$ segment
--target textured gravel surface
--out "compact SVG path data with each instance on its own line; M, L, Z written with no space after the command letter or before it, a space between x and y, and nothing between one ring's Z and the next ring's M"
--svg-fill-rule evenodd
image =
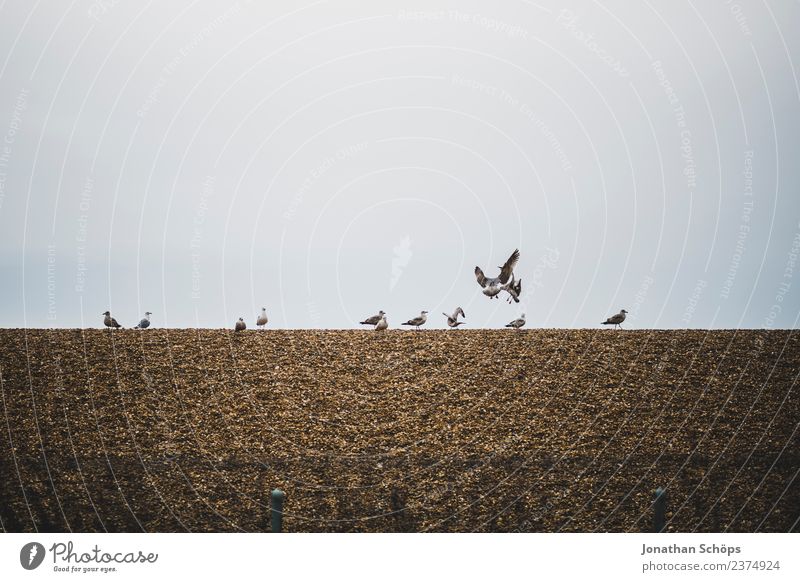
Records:
M0 371L3 421L0 427L0 518L7 531L251 531L268 529L269 491L277 486L286 492L286 531L646 531L652 528L652 497L657 486L668 489L668 531L798 531L800 514L800 408L796 383L800 365L800 334L795 331L464 330L448 331L251 331L154 329L150 330L0 330Z

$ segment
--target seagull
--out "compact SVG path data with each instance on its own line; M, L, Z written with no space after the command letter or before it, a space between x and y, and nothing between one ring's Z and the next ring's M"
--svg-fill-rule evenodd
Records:
M513 270L519 259L519 250L515 249L504 265L500 267L501 271L498 277L494 278L487 278L478 266L475 267L475 275L478 283L483 289L483 294L491 298L496 297L503 289L506 284L512 278Z
M604 325L613 325L617 328L621 328L621 324L625 321L627 312L624 308L619 313L610 317L605 321L601 323Z
M149 312L145 312L144 316L140 321L135 327L136 328L141 329L145 329L149 327L150 325L150 320L149 318L152 313L148 311Z
M115 318L111 317L110 311L107 311L101 314L105 316L104 321L104 326L111 328L121 328L122 326L117 322Z
M358 323L368 325L374 325L378 324L385 315L385 312L381 309L378 314L365 319L365 320Z
M460 325L466 322L458 321L459 314L465 318L465 314L461 307L457 307L455 311L452 315L447 315L446 313L442 313L447 317L447 325L452 328L456 328Z
M512 273L511 281L505 285L502 286L502 290L506 290L509 294L508 303L514 302L519 303L519 297L521 293L522 286L521 285L521 279L516 281Z
M236 323L235 326L235 331L237 332L241 331L246 330L246 324L241 316Z
M388 327L388 323L385 314L380 317L380 318L375 326L375 331L382 331L387 329Z
M514 320L507 324L505 327L510 327L514 328L518 330L523 326L524 326L526 322L525 318L525 314L522 314L520 318Z
M422 311L420 316L412 319L411 319L401 325L406 325L415 326L418 331L419 327L425 323L427 319L427 315L428 311Z
M267 323L268 323L268 319L265 308L263 307L262 306L261 313L257 318L257 322L256 320L257 327L262 328L262 330Z

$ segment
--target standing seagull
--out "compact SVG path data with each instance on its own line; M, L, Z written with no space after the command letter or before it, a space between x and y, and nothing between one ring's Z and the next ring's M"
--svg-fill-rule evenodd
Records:
M375 326L375 331L382 331L387 329L388 327L388 323L385 315L382 315Z
M403 325L415 326L418 331L420 326L424 324L427 320L428 311L422 311L420 316L412 319L402 324Z
M617 328L621 328L621 324L625 321L627 312L624 308L619 313L610 317L605 321L601 323L604 325L613 325Z
M358 323L368 325L374 325L378 324L385 315L385 312L381 309L378 314L365 319L365 320Z
M506 325L505 327L510 327L514 328L518 330L526 324L525 314L522 314L520 318L514 320Z
M152 313L148 311L149 312L145 312L144 316L140 321L135 327L135 328L140 329L145 329L149 327L150 325L150 320L149 318Z
M115 318L111 317L110 311L106 311L101 315L104 315L104 326L111 328L121 328L122 326L117 322Z
M501 292L512 277L513 271L520 257L519 250L515 249L504 265L500 267L501 271L498 277L494 278L487 278L478 266L475 267L475 275L478 283L483 289L483 294L491 298L495 297Z
M451 328L456 328L460 325L466 322L458 321L458 316L460 315L465 318L465 314L461 307L457 307L455 311L452 315L447 315L446 313L442 313L447 317L447 325Z
M258 327L263 329L266 324L268 323L268 319L265 308L263 306L260 314L257 318L257 319L256 323Z
M246 330L246 324L241 316L236 323L235 326L235 331L237 332L241 331Z

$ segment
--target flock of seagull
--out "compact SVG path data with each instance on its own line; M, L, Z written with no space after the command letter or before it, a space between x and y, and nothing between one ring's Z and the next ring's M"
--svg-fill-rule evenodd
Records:
M520 258L519 250L514 250L503 266L499 266L500 272L497 277L487 278L481 268L476 266L474 271L477 282L482 289L482 293L491 299L498 298L499 294L504 291L508 294L507 301L519 303L519 298L522 291L522 280L514 278L514 270ZM389 328L386 312L381 310L376 314L358 323L373 326L375 331L383 331ZM465 323L459 317L466 319L465 313L461 307L457 307L451 315L443 313L446 318L449 328L456 329ZM615 329L619 329L626 318L627 311L623 308L620 312L606 319L601 325L613 325ZM413 326L418 330L427 322L428 311L423 310L418 317L412 318L400 325ZM105 311L104 316L104 326L113 329L123 327L111 315L110 311ZM260 313L256 319L256 326L262 330L269 322L266 311L263 306ZM525 314L504 326L518 330L526 324ZM152 313L148 311L135 327L137 329L147 329L150 325L150 317ZM247 324L241 316L233 327L236 332L247 330Z

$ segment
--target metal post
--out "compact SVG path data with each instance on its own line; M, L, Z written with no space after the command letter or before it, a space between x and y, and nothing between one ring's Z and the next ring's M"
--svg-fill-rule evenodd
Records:
M655 498L653 503L654 515L654 531L658 533L662 532L666 526L666 510L667 494L666 490L659 487L655 492Z
M282 533L282 523L283 509L285 497L285 493L278 489L274 489L271 493L271 529L272 533Z

